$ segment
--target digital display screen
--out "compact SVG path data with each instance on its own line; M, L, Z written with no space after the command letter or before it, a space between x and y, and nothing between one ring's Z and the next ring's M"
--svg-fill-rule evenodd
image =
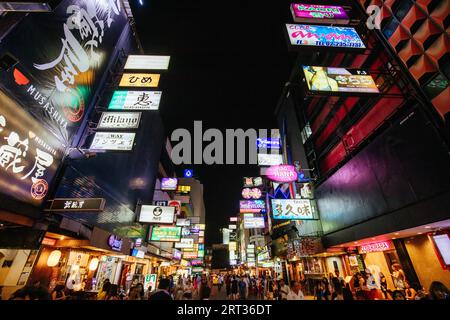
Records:
M314 66L303 66L303 71L305 76L305 80L308 87L309 91L314 92L341 93L339 92L358 93L380 93L371 75L369 75L366 71L358 69L352 69L338 68Z

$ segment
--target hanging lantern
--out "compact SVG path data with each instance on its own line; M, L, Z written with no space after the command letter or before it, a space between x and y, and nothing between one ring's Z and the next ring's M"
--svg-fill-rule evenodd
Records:
M95 271L97 268L99 263L99 259L97 258L93 258L90 263L89 266L89 270L91 271Z
M52 267L56 267L54 266L58 265L60 259L62 254L60 250L53 250L50 254L47 260L47 266Z

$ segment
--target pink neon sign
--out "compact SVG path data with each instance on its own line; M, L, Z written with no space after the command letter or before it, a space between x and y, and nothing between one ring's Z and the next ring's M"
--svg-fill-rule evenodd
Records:
M393 245L391 241L382 241L384 242L380 242L364 245L360 246L359 250L360 254L385 251L393 249Z
M296 181L298 176L294 166L290 165L275 165L277 166L272 166L267 169L266 174L269 179L276 182L288 183Z

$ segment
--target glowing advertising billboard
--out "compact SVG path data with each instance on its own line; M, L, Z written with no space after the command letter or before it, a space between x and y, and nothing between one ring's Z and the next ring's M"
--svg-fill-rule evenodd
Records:
M291 11L293 18L294 22L305 23L311 23L338 24L349 24L349 18L344 9L340 6L321 5L305 4L298 3L300 4L293 3L291 6Z
M182 256L182 254L180 250L174 249L173 250L173 259L177 260L181 260Z
M181 238L180 242L175 243L175 248L180 249L189 249L194 247L194 239L186 238Z
M152 227L150 241L171 242L179 242L181 238L181 227L168 227L156 225Z
M176 178L161 178L161 190L166 191L172 191L177 189L178 181L178 179Z
M108 107L109 110L158 110L162 94L162 91L132 91L118 90L114 92Z
M278 165L276 166L272 166L267 169L266 172L267 177L271 180L276 182L283 183L288 183L296 181L298 177L298 175L296 171L294 166L290 165Z
M286 24L286 27L291 45L305 47L311 46L333 48L348 48L365 49L365 46L355 29L350 27L338 27L314 25L292 24Z
M139 126L141 116L141 112L103 112L99 121L97 125L97 129L137 129Z
M187 227L185 226L190 226L191 224L191 223L190 219L177 219L176 224L176 226Z
M243 198L246 199L260 199L262 195L262 191L258 188L244 188L241 193Z
M278 165L283 164L283 156L280 154L262 154L258 153L257 156L257 161L259 166L267 166Z
M314 219L315 207L311 204L311 200L307 199L272 199L272 211L274 219L302 220L309 220Z
M265 228L265 226L264 217L245 217L244 220L244 228L247 229Z
M102 85L102 79L109 69L109 62L115 59L121 35L128 24L126 10L121 1L64 0L55 2L52 12L24 14L2 35L0 49L2 58L6 62L0 73L0 84L10 96L21 103L21 108L32 114L41 124L58 137L63 144L69 145L88 112L89 107L95 98L97 89ZM3 9L5 1L1 1Z
M170 56L152 55L129 55L125 64L124 69L127 70L167 70L169 65L170 60Z
M281 147L280 139L278 138L257 138L257 148L272 149L280 149Z
M131 73L124 73L119 83L119 87L142 87L144 88L157 87L159 83L160 75L158 74L151 74Z
M243 182L243 186L246 187L258 187L263 185L263 181L261 177L244 177Z
M89 149L91 150L118 151L131 151L133 147L136 133L114 132L96 132L93 139Z
M150 223L171 224L174 222L175 212L175 207L164 206L142 205L139 217L139 223Z
M379 90L375 83L373 78L366 71L358 69L335 68L331 67L309 66L303 66L303 71L305 76L305 80L309 91L313 93L379 93Z
M24 110L13 100L0 91L0 192L19 201L27 203L37 207L42 203L48 192L64 153L64 147L57 138L42 126L40 122L33 117ZM2 201L2 208L7 205L7 201Z
M256 213L260 212L265 211L266 208L264 200L241 200L240 203L240 212L243 213Z

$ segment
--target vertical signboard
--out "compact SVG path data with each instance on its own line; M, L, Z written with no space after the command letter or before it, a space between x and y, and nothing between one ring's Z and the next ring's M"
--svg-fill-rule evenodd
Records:
M52 181L63 156L63 147L57 138L47 130L27 112L18 106L15 102L0 91L0 187L1 193L5 194L22 202L28 203L37 207L40 205L47 194Z
M82 0L63 0L52 12L43 14L31 13L24 17L2 41L0 45L0 57L8 53L15 61L8 71L0 73L0 84L7 93L15 97L21 104L23 108L35 116L43 125L47 127L59 138L67 144L80 126L89 105L100 83L119 38L127 23L127 17L120 1Z

